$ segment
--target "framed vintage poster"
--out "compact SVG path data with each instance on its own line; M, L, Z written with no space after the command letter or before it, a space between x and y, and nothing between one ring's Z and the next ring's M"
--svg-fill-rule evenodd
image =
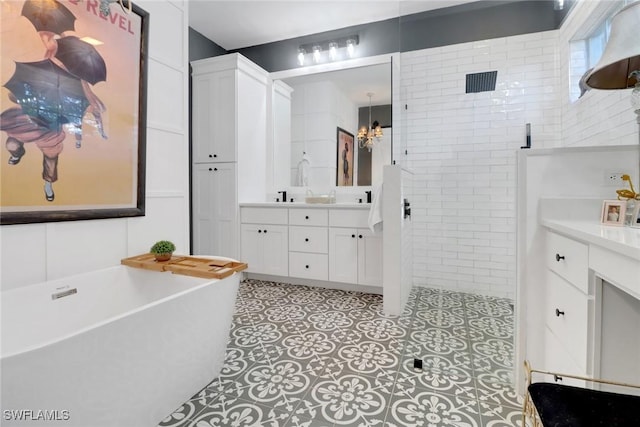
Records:
M3 143L0 152L0 221L2 225L25 223L137 216L144 215L145 177L147 56L149 15L145 11L125 0L118 2L95 0L16 0L1 2L2 45L1 54L0 134Z
M336 153L337 157L336 186L353 186L354 178L353 179L354 163L354 135L339 127L337 129L337 149Z

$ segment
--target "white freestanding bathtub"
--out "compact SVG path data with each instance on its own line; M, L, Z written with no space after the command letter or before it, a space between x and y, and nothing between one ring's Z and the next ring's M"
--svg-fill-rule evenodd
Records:
M153 427L217 376L222 366L239 282L238 272L224 279L202 279L164 272L157 272L123 266L119 266L2 292L1 297L1 382L2 426L22 426Z

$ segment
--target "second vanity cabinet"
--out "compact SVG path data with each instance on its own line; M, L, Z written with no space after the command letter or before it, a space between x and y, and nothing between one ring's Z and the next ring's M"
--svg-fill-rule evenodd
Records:
M338 211L330 211L329 222L329 280L338 282L355 283L362 285L382 286L382 243L380 235L373 234L366 226L368 221L368 211L349 210L344 212Z
M241 212L241 259L248 264L247 272L287 276L288 272L288 240L287 209L251 208L243 208Z
M361 208L330 207L326 208L297 206L293 207L260 207L256 205L241 207L241 227L242 231L241 258L249 264L248 272L296 278L380 287L382 283L382 234L374 234L367 227L369 210L365 205ZM273 238L274 230L284 237L286 228L286 241L280 238L268 244L259 242ZM283 261L267 263L266 256L281 260L286 253L288 269L284 269ZM273 253L261 255L258 251L269 251Z
M545 291L546 299L544 319L545 319L545 369L556 372L562 372L584 376L591 373L588 359L590 340L588 334L590 322L592 318L589 314L592 299L589 295L589 263L588 245L548 230L545 253L547 270Z
M294 277L322 280L328 280L328 209L289 209L289 276Z

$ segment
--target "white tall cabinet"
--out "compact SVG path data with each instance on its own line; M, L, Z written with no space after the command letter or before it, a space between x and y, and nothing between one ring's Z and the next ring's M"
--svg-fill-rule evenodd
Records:
M266 189L267 103L269 96L269 73L239 54L230 54L192 62L193 141L192 152L192 198L193 254L229 256L239 258L239 202L263 199Z

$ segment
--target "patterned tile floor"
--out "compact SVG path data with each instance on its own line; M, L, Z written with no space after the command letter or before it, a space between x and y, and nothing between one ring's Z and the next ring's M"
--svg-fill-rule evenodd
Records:
M511 300L425 288L413 288L403 316L385 316L382 312L382 297L378 295L276 283L249 279L241 283L224 367L220 376L161 422L161 427L268 426L424 426L487 427L516 426L520 424L521 404L511 385L513 365L513 306ZM423 370L414 370L413 358L423 359Z

